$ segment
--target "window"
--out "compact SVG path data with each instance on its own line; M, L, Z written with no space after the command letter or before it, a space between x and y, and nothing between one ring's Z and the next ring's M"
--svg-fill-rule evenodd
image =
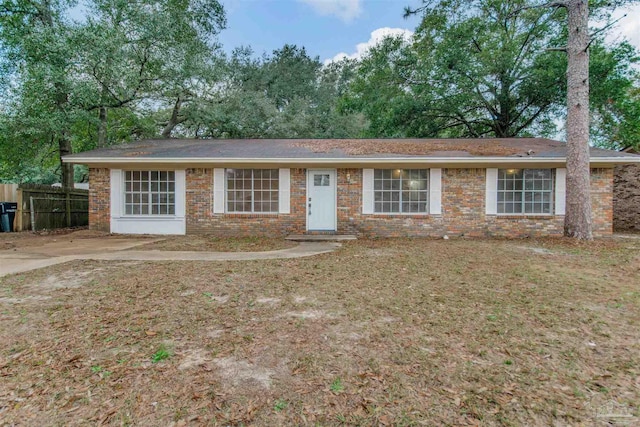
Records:
M279 197L278 193L279 185L279 169L226 169L226 177L227 211L232 213L237 212L249 213L254 212L277 213L279 209Z
M498 174L497 214L551 214L553 211L553 187L554 175L552 169L499 169Z
M314 177L314 186L330 186L330 174L315 174Z
M175 171L125 171L125 215L175 215Z
M426 169L395 170L387 169L376 169L374 172L374 213L426 213L428 205L428 194L429 188L428 181L429 171Z

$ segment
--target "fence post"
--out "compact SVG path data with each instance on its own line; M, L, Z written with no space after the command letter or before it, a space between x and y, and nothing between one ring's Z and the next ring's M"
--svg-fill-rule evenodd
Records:
M35 217L35 212L34 207L33 198L34 197L30 196L30 209L31 227L33 232L37 231L36 230Z
M15 227L16 231L23 231L23 196L22 191L19 187L16 191L17 213L16 211Z
M66 214L66 218L67 228L71 227L71 209L70 192L68 188L66 189L65 190Z

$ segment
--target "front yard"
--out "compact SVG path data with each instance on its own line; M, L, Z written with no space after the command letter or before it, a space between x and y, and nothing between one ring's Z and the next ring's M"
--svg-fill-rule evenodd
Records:
M105 424L124 425L411 425L589 425L616 420L600 417L607 404L631 423L640 421L640 239L606 240L587 245L564 240L516 241L455 240L403 240L351 241L334 253L304 259L242 262L117 262L79 261L0 279L0 424L51 425Z

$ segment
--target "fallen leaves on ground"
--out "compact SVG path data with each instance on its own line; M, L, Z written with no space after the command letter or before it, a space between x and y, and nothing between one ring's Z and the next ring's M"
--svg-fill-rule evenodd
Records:
M221 425L590 425L597 407L611 401L640 418L640 271L637 259L638 240L600 241L592 245L575 245L563 239L509 241L400 239L351 241L334 253L300 259L213 263L205 262L120 262L78 261L4 278L0 285L0 423L35 425L62 424ZM59 282L70 276L69 285L45 286L52 275Z

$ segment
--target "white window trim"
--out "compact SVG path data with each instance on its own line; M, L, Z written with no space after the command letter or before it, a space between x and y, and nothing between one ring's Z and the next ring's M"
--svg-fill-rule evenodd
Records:
M288 168L279 168L279 186L278 190L279 194L279 214L290 214L290 194L291 190L290 169Z
M363 181L362 186L362 214L374 214L374 169L368 169L363 169L362 176Z
M246 212L242 211L234 212L227 211L227 180L225 168L214 168L213 177L213 214L220 214L243 215L267 215L290 214L290 189L291 183L290 172L290 168L278 168L278 211L264 212Z
M124 208L124 172L120 169L110 169L110 184L111 188L110 201L111 218L119 218L123 216Z
M414 169L425 169L429 170L428 196L427 212L375 212L374 168L364 168L362 174L362 215L392 216L421 216L440 215L442 211L441 194L442 183L441 179L442 173L442 168L411 168ZM379 170L384 168L375 168Z
M175 215L124 215L124 202L125 198L124 191L124 185L125 175L123 169L110 169L110 233L138 234L151 234L184 235L186 232L186 173L185 169L175 170Z
M155 169L152 171L169 171L174 172L174 214L126 214L125 209L126 171L146 171L146 169L111 169L110 173L111 191L111 218L141 218L150 219L157 218L161 219L166 218L184 218L186 213L186 203L185 199L186 189L186 170Z
M485 215L497 215L497 197L498 175L498 168L486 168L485 203Z
M226 186L225 169L223 168L214 168L213 173L213 210L214 214L221 214L225 213L226 194L225 187Z
M565 215L566 211L566 168L556 168L555 189L555 201L554 205L555 209L555 215L561 216Z
M434 215L442 215L442 168L429 168L430 173L429 180L429 192L428 196L429 206L429 214Z
M485 211L486 215L493 215L501 217L551 217L565 215L565 187L566 169L562 168L548 168L555 172L555 178L554 189L551 193L553 194L553 199L551 203L552 207L552 212L548 213L497 213L498 175L498 168L486 168L486 192L485 199L486 209ZM539 169L537 168L520 168L523 169Z

